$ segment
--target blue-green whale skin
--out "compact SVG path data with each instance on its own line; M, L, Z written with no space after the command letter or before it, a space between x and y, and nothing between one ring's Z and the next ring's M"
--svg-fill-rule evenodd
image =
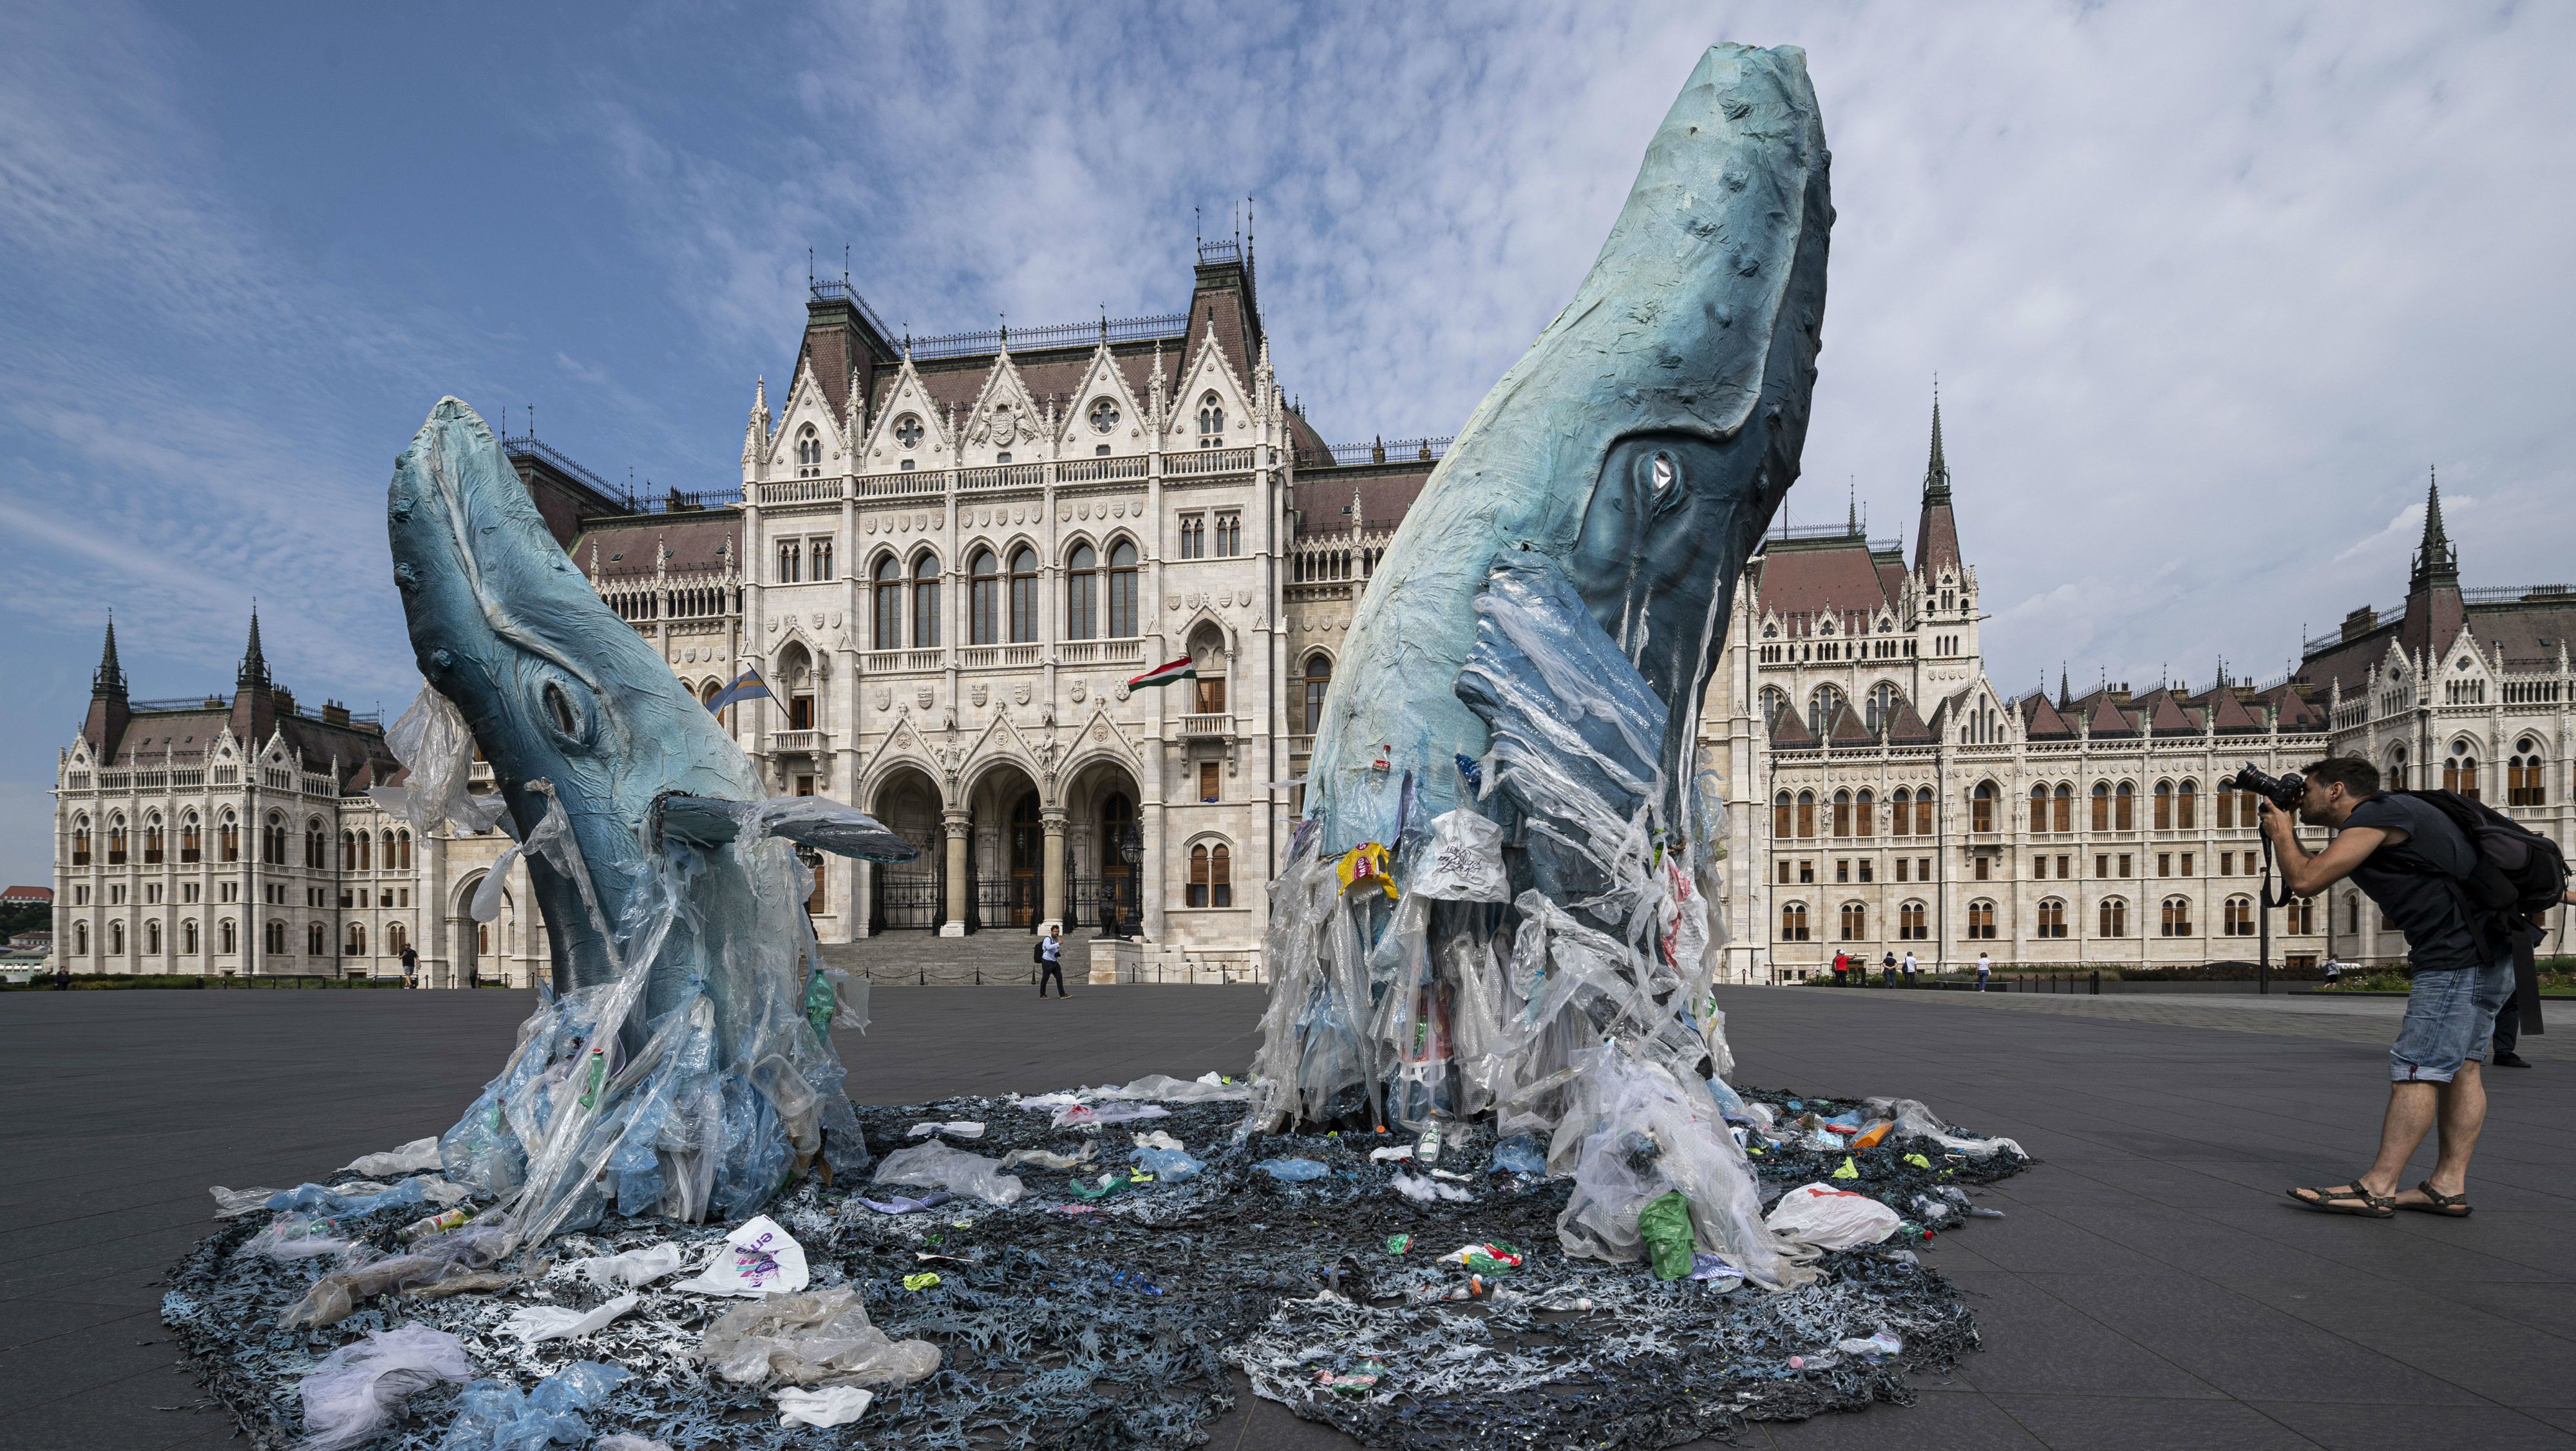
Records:
M1721 44L1705 52L1657 132L1618 219L1575 297L1482 402L1407 514L1358 607L1313 755L1308 809L1327 852L1396 838L1404 780L1414 781L1416 823L1457 805L1461 783L1454 758L1485 753L1488 729L1452 690L1477 634L1476 599L1501 556L1528 550L1553 560L1669 711L1662 764L1668 800L1688 781L1698 713L1737 576L1798 470L1820 342L1829 224L1828 154L1802 51Z

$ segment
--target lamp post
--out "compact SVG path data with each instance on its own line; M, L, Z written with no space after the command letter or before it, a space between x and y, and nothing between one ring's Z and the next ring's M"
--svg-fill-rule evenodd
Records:
M1140 829L1132 823L1121 832L1116 848L1120 858L1128 867L1127 884L1131 890L1137 880L1137 871L1142 855ZM1126 910L1130 904L1122 902L1119 936L1127 935Z

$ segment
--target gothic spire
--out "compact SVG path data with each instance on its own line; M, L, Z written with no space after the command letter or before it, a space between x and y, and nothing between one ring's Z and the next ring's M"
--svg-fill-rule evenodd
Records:
M1944 450L1940 408L1936 383L1933 406L1928 461L1923 483L1923 500L1926 505L1937 503L1946 504L1950 502L1950 477Z
M1927 468L1923 483L1921 512L1916 532L1915 571L1930 578L1946 568L1964 570L1951 498L1950 477L1944 449L1939 401L1936 382Z
M2441 513L2437 476L2428 468L2428 492L2423 536L2412 565L2410 591L2435 586L2458 587L2456 548L2448 538Z
M93 679L93 699L124 699L127 692L127 683L119 661L111 610L106 627L102 657Z
M237 676L237 688L245 690L267 690L272 684L265 659L255 603L251 615L246 650L241 662Z

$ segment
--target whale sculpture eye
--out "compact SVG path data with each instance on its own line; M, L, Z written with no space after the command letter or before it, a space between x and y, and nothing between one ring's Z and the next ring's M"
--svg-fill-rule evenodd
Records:
M544 720L562 740L572 744L587 744L591 735L589 712L564 681L549 678L540 687L539 698Z
M1678 466L1671 455L1659 452L1653 457L1651 467L1651 482L1655 497L1660 500L1668 494L1678 479Z

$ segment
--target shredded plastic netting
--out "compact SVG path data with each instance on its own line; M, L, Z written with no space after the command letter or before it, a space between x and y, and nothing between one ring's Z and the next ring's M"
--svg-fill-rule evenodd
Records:
M257 1447L286 1447L306 1432L300 1386L338 1349L408 1324L454 1336L480 1379L527 1391L584 1362L631 1373L609 1386L592 1376L577 1415L592 1435L642 1436L680 1450L828 1446L853 1433L884 1447L1189 1447L1234 1400L1230 1370L1297 1414L1386 1447L1664 1446L1770 1421L1908 1400L1907 1372L1939 1372L1977 1342L1973 1319L1926 1257L1925 1203L1965 1216L1964 1189L2019 1171L2016 1151L1970 1152L1893 1128L1869 1148L1844 1130L1885 1120L1892 1107L1742 1095L1758 1199L1819 1181L1882 1201L1910 1223L1895 1239L1815 1258L1809 1284L1769 1293L1714 1265L1705 1279L1655 1280L1646 1265L1569 1258L1554 1243L1577 1183L1534 1173L1530 1144L1452 1123L1434 1163L1373 1153L1413 1146L1411 1135L1235 1133L1240 1103L1173 1101L1153 1120L1055 1126L1077 1094L854 1110L868 1150L883 1159L923 1143L911 1130L924 1121L986 1125L965 1152L1013 1165L1029 1193L1008 1205L873 1184L860 1174L801 1178L765 1210L803 1248L812 1294L849 1289L890 1346L862 1354L877 1395L858 1422L836 1431L780 1427L777 1393L791 1378L739 1384L707 1360L706 1333L725 1314L760 1302L680 1289L725 1243L728 1226L602 1209L597 1222L404 1291L397 1282L357 1296L333 1323L282 1330L280 1320L324 1282L419 1254L400 1232L431 1207L406 1196L332 1225L352 1250L286 1262L238 1251L273 1224L267 1213L227 1222L177 1269L163 1314ZM430 1451L445 1444L463 1403L452 1372L397 1404L377 1445ZM529 1342L507 1327L530 1306L590 1312L631 1294L633 1306L588 1334ZM936 1370L906 1385L883 1385L885 1356L913 1341L937 1350ZM771 1359L830 1379L827 1343ZM1288 1183L1255 1166L1287 1158L1322 1166L1320 1178ZM1201 1166L1183 1179L1148 1168L1168 1142ZM1400 1179L1459 1192L1420 1203L1395 1188ZM1517 1255L1512 1267L1478 1253L1440 1259L1464 1245ZM1892 1335L1893 1355L1836 1348ZM1986 1143L1926 1116L1928 1127L1975 1147ZM1089 1091L1097 1107L1147 1106Z

